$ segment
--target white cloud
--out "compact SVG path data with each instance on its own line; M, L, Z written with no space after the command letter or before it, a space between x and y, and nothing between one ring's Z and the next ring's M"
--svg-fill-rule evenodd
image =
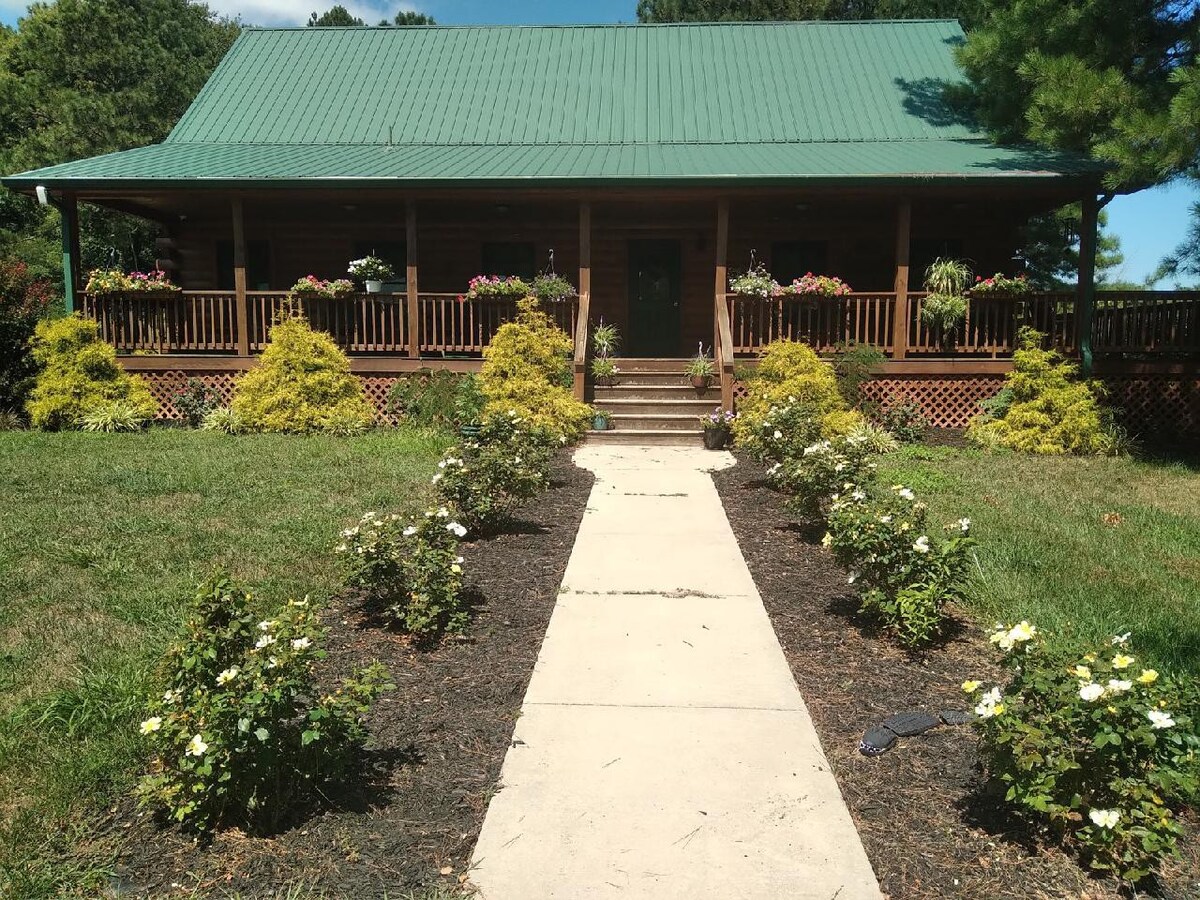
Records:
M336 0L208 0L208 6L219 14L231 17L239 16L245 25L277 26L304 25L313 11L321 13L340 2ZM354 16L373 26L386 17L389 21L398 9L419 10L418 5L413 3L366 0L339 0ZM25 15L30 0L0 0L0 21L14 22Z
M215 12L231 17L239 16L244 24L269 26L304 25L312 12L322 13L337 4L338 0L208 0L208 4ZM409 3L377 2L370 0L340 0L341 4L355 16L362 19L366 24L373 25L384 19L391 19L398 9L416 9L415 5ZM0 0L1 4L10 0Z

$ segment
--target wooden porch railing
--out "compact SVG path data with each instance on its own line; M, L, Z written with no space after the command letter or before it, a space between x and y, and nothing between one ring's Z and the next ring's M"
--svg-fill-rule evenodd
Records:
M82 312L99 323L101 337L122 352L188 353L205 352L237 353L239 337L235 291L188 291L163 293L83 294ZM330 334L338 345L351 354L406 354L411 344L409 309L404 294L358 294L337 299L296 297L285 291L247 291L247 347L251 353L261 352L266 345L270 328L284 308L298 308L315 327ZM418 295L415 343L422 355L482 353L501 325L517 316L516 300L461 301L456 293L423 293ZM559 326L575 339L580 316L577 302L548 305L547 311Z
M1052 344L1068 355L1078 353L1077 302L1075 292L1045 292L1013 297L971 297L963 323L949 335L928 327L920 320L925 294L909 293L909 311L906 326L895 330L896 301L894 293L858 293L839 298L815 299L788 297L767 299L726 294L735 353L754 354L769 342L781 338L803 341L824 353L843 343L871 344L893 356L898 335L904 336L906 357L1004 358L1013 354L1019 329L1028 325L1046 334ZM1094 353L1178 354L1200 352L1200 292L1097 291L1092 333Z

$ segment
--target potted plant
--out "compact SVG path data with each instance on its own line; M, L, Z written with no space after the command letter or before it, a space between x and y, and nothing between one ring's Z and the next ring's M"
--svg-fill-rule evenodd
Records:
M551 271L540 274L534 279L531 286L533 295L543 304L549 304L566 302L574 299L577 295L575 288L566 278Z
M600 410L595 410L593 416L593 430L600 431L608 430L610 426L610 413Z
M611 386L615 383L616 376L619 370L614 361L606 356L597 356L592 360L591 367L591 372L596 383L606 386Z
M767 299L780 296L782 290L780 286L762 264L755 264L752 253L750 268L745 272L732 278L729 283L730 292L741 296Z
M940 331L943 346L948 348L954 343L956 331L965 318L968 307L966 293L972 274L966 263L959 260L938 258L926 269L925 286L928 295L922 300L921 321L928 328Z
M731 432L732 425L737 416L732 410L723 410L718 406L712 413L700 417L703 433L704 447L709 450L719 450L724 449L728 442Z
M296 282L290 289L291 294L309 298L332 299L352 294L354 290L354 284L347 279L325 280L319 279L314 275L307 275Z
M1023 273L1012 276L1007 276L999 272L988 278L976 276L975 283L970 289L971 296L997 297L1011 297L1020 296L1032 292L1033 288Z
M394 268L382 259L373 255L369 255L363 258L350 261L347 272L356 279L363 282L367 293L381 293L383 282L391 279L394 275Z
M592 348L597 357L608 357L614 355L620 344L620 336L618 328L614 325L605 323L601 317L600 323L594 330L592 334Z
M783 294L804 298L818 298L839 297L849 295L852 291L849 285L836 276L818 275L808 272L804 276L794 279L792 283L782 289Z
M509 276L502 278L497 275L477 275L470 280L467 293L462 298L467 301L486 299L520 299L532 295L532 287L518 276Z
M715 373L715 367L712 359L700 343L697 355L690 359L685 367L684 373L690 380L691 385L698 390L708 389Z

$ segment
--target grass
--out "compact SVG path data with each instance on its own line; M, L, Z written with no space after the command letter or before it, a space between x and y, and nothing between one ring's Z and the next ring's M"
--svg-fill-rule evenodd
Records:
M0 433L0 897L59 896L67 885L93 884L104 872L93 867L104 853L93 852L95 812L130 787L142 760L136 729L153 662L175 632L197 582L218 569L251 586L268 605L308 594L319 603L338 589L339 577L332 547L338 531L364 511L417 503L446 439L436 433L393 430L352 438L262 436L240 437L166 429L133 435Z
M1064 639L1096 639L1132 630L1134 651L1161 668L1200 675L1200 471L1194 466L1119 458L1034 457L1010 452L919 447L907 447L880 462L883 483L905 483L931 505L931 522L948 522L967 515L978 540L978 574L972 589L972 607L986 623L1026 619Z

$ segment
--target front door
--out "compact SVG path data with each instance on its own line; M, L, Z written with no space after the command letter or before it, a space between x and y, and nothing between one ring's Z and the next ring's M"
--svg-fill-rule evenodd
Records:
M629 320L628 353L634 357L670 357L679 353L680 335L681 264L681 250L678 240L650 240L629 241Z

